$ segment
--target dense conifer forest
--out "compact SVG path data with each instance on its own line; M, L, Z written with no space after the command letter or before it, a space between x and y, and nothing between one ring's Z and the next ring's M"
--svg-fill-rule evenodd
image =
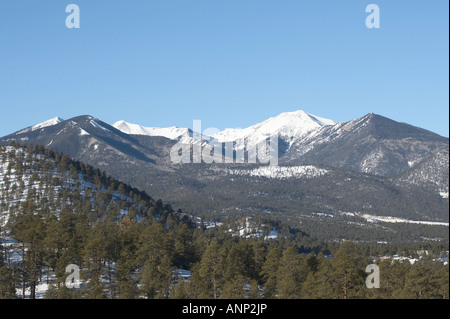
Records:
M243 219L212 221L172 207L90 166L40 146L13 144L0 146L0 299L30 298L69 299L73 298L96 299L104 298L113 299L194 299L275 298L282 299L301 298L305 299L392 298L449 298L448 243L438 242L401 244L384 244L323 241L279 221L259 218L252 218L252 228L262 231L239 234L238 230ZM376 263L380 270L380 288L368 289L365 283L367 276L366 265ZM71 264L79 265L81 284L79 288L66 288L66 267ZM276 238L267 236L271 230L276 230Z

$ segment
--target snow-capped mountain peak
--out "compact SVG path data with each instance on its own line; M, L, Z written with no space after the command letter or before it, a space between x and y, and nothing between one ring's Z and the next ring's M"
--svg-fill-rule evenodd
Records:
M315 129L328 125L334 125L337 123L332 120L319 117L301 110L297 111L281 113L280 115L268 119L262 122L244 129L227 129L212 136L220 142L241 141L246 140L249 144L258 143L265 139L271 135L276 134L290 145L295 140L307 133Z
M31 126L16 133L15 132L16 135L34 131L47 127L53 126L59 123L64 121L65 120L59 117L55 117L55 118L50 119L41 123Z
M335 121L316 116L301 110L298 111L281 113L281 114L277 116L264 121L252 127L252 128L260 130L267 134L273 133L277 133L281 135L288 136L296 136L301 135L314 129L327 125L333 125L337 123Z
M59 117L54 117L56 118L53 118L44 122L37 124L31 127L31 129L32 131L46 127L52 126L57 124L65 120Z
M289 145L309 132L327 125L334 125L337 123L332 120L316 116L301 110L292 112L286 112L244 129L227 129L210 136L214 139L220 142L236 142L235 147L238 148L251 147L259 143L275 133ZM192 140L189 128L169 127L165 128L153 127L146 127L136 124L129 123L125 121L118 121L112 126L124 133L132 135L161 136L174 140L183 137L182 141L189 143Z
M161 136L173 140L175 140L182 135L189 134L189 128L169 127L165 128L153 127L144 127L140 125L136 124L129 123L121 120L113 124L112 126L124 133L131 135Z

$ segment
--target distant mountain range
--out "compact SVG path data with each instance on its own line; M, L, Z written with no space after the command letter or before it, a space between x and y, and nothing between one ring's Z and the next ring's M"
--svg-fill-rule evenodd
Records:
M399 123L384 117L371 113L361 118L346 122L337 123L332 120L321 118L302 111L284 113L244 129L227 129L205 138L222 142L235 142L234 149L250 148L265 140L268 136L276 134L279 138L279 143L285 146L282 153L283 163L287 165L310 164L318 164L332 166L385 176L391 176L402 173L423 159L436 152L448 150L449 140L432 132L403 123ZM120 121L112 125L124 133L132 135L161 136L174 140L184 136L192 136L192 129L176 127L164 128L145 127Z
M233 142L234 150L251 148L275 133L278 137L280 167L262 167L258 164L173 164L169 156L171 148L177 143L191 143L193 138L193 129L174 127L164 128L146 127L121 121L111 125L91 116L80 116L66 120L55 118L0 138L0 143L18 142L40 144L105 171L114 177L147 192L151 196L200 215L223 218L248 214L270 214L304 227L308 231L320 232L314 224L322 213L334 216L333 220L323 224L322 230L345 224L344 237L349 237L349 229L370 227L357 219L349 222L345 213L354 212L440 222L449 222L448 187L449 139L429 131L371 113L357 119L339 123L301 111L284 113L244 129L228 129L209 136L203 136L203 146L214 141L219 143ZM378 238L398 230L392 230L393 225L378 227Z
M251 148L265 140L271 135L278 136L280 147L280 160L284 166L308 165L323 165L389 177L398 175L408 170L416 164L438 152L449 151L449 139L426 130L403 123L396 122L387 118L371 113L354 120L336 123L332 120L321 118L302 111L284 113L252 126L244 129L228 129L209 136L202 135L204 140L222 142L234 142L234 149ZM193 131L189 128L169 127L165 128L147 127L122 121L115 122L112 126L90 116L80 116L66 121L58 117L24 129L2 138L2 142L14 140L41 144L71 155L83 153L93 145L96 152L101 145L93 144L76 146L77 139L66 140L69 136L90 137L111 145L110 151L114 150L150 162L156 160L151 151L142 149L137 140L156 141L166 138L169 146L172 141L192 142Z

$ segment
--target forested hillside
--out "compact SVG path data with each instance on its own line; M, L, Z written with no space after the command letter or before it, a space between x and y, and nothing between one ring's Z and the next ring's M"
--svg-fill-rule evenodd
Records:
M400 246L355 243L324 242L315 240L313 234L307 234L297 229L291 229L279 221L253 219L254 229L261 228L263 232L252 235L249 227L242 232L238 232L240 220L207 223L180 210L174 211L171 207L128 185L112 178L92 167L40 146L0 145L0 298L177 298L449 298L448 243L419 243ZM365 286L366 266L372 263L380 265L381 289L369 289ZM75 289L66 287L66 266L75 263L81 270L81 287ZM277 236L266 236L272 228L276 229ZM409 257L403 261L395 255Z

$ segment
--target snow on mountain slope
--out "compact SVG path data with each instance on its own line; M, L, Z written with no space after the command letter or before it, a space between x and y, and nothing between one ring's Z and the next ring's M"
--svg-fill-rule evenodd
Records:
M114 127L124 133L132 135L160 136L165 137L169 139L174 140L183 135L189 134L189 128L170 127L166 128L150 127L144 127L136 124L128 123L124 121L119 121L111 125Z
M92 126L96 127L97 128L106 132L109 132L109 130L95 121L95 119L92 119L90 122Z
M448 198L449 186L449 151L439 151L416 164L403 174L398 177L398 183L407 183L419 185L431 184L435 186L437 191L442 198Z
M324 126L337 124L334 121L316 116L300 110L293 112L286 112L245 129L227 129L211 136L220 142L226 142L237 141L236 148L243 148L246 140L248 145L254 145L266 139L271 135L276 134L290 146L294 141L309 132Z
M336 124L334 121L316 116L300 110L293 112L286 112L245 129L227 129L211 136L211 137L219 142L227 142L236 141L236 148L242 148L246 145L251 146L255 145L266 139L271 135L276 134L290 145L294 140L315 129L328 125L332 125ZM189 142L191 139L185 138L191 136L189 128L170 127L166 128L150 127L145 127L123 121L119 121L111 125L124 133L133 135L162 136L174 140L183 135L183 141Z
M57 124L65 120L59 117L56 117L51 119L36 125L32 126L31 129L32 131L46 127L52 126Z
M9 219L8 210L15 207L18 209L20 203L27 200L29 191L38 190L40 186L38 181L33 174L35 171L31 172L24 169L25 165L25 158L28 153L23 150L25 149L19 149L9 146L5 146L4 150L0 149L0 194L2 207L6 207L6 211L5 209L0 210L0 228L5 226ZM23 157L23 167L18 167L17 162ZM55 169L52 173L56 176L58 176L58 172ZM40 160L41 156L36 156L36 160ZM60 186L55 186L55 189L59 190ZM14 153L14 157L10 155Z
M23 130L16 133L16 134L20 134L33 131L47 127L53 126L59 123L64 121L65 120L59 117L56 117L46 121L27 128Z
M409 169L413 163L417 163L436 151L448 149L448 139L431 132L375 114L370 113L362 117L346 122L340 122L334 125L323 126L305 134L293 142L288 151L280 162L284 165L318 164L327 166L331 166L384 176L395 176Z

